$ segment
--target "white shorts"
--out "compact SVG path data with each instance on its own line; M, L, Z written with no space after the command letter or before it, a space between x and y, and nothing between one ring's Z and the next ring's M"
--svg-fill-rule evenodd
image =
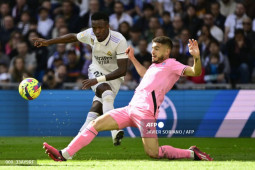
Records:
M111 88L116 98L116 96L120 88L121 83L123 82L121 78L119 78L114 80L103 82L97 83L96 85L92 86L91 87L91 88L95 93L96 91L97 86L103 83L104 83L108 84ZM88 75L89 79L91 79L104 75L104 74L97 70L98 69L89 68L88 71Z

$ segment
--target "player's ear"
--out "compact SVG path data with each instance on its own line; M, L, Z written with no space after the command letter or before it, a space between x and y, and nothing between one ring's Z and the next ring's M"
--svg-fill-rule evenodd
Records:
M169 56L171 51L171 49L170 48L166 48L166 55Z

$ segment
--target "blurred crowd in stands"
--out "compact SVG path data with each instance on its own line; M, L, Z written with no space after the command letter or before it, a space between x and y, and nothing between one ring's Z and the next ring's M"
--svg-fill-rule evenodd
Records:
M178 83L183 84L227 83L231 84L242 83L246 84L255 82L255 0L120 0L118 1L112 0L7 0L0 0L0 82L4 83L13 82L19 83L23 78L28 76L34 77L40 81L44 89L61 89L66 82L80 82L88 77L88 68L91 62L91 47L85 44L80 43L66 44L59 44L46 47L34 48L32 38L39 37L47 39L64 35L68 33L77 33L92 26L90 18L92 14L98 11L103 11L109 14L111 29L118 31L124 35L128 42L135 50L135 55L139 62L148 68L151 63L151 41L154 37L164 35L170 37L173 42L172 57L184 64L193 66L193 59L188 50L188 38L197 39L199 44L201 54L203 70L201 76L197 77L182 77ZM130 62L124 82L121 87L122 90L135 89L141 79Z

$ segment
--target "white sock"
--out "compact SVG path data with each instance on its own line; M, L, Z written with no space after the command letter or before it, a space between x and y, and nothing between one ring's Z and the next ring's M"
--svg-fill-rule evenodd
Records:
M109 111L114 109L114 105L113 107L114 101L114 94L111 90L107 90L102 93L103 111L103 114L107 113ZM117 130L113 130L111 131L112 137L113 138L115 138L116 134L119 131Z
M67 149L62 149L64 150L61 150L62 155L66 160L71 159L72 159L72 158L66 150Z
M194 151L190 150L191 152L191 154L190 159L194 159Z
M114 109L114 105L113 107L114 101L114 94L111 90L107 90L102 93L102 94L103 114L107 113L109 111Z
M101 115L98 114L100 113L93 112L89 112L88 114L85 122L79 131L80 134L86 127L87 127L90 122L94 120Z

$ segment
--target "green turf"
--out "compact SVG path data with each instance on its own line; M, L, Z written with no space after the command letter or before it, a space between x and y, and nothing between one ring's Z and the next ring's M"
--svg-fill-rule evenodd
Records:
M249 138L160 138L159 141L160 145L171 145L180 148L187 148L192 145L197 145L202 150L208 153L216 160L212 162L207 162L184 160L173 161L166 160L154 160L145 155L143 148L142 143L140 138L125 138L122 143L122 145L118 147L114 147L110 138L106 138L98 137L88 146L77 153L74 158L70 161L62 163L50 161L42 148L42 143L45 141L59 149L63 148L73 139L70 137L0 137L0 160L23 160L28 159L33 160L37 160L37 166L34 166L33 169L57 169L60 167L66 169L84 169L84 167L91 169L160 169L167 169L171 168L178 169L215 169L227 167L231 169L255 169L255 139ZM29 169L29 166L1 166L0 169L10 169L10 167L15 167L15 169Z

